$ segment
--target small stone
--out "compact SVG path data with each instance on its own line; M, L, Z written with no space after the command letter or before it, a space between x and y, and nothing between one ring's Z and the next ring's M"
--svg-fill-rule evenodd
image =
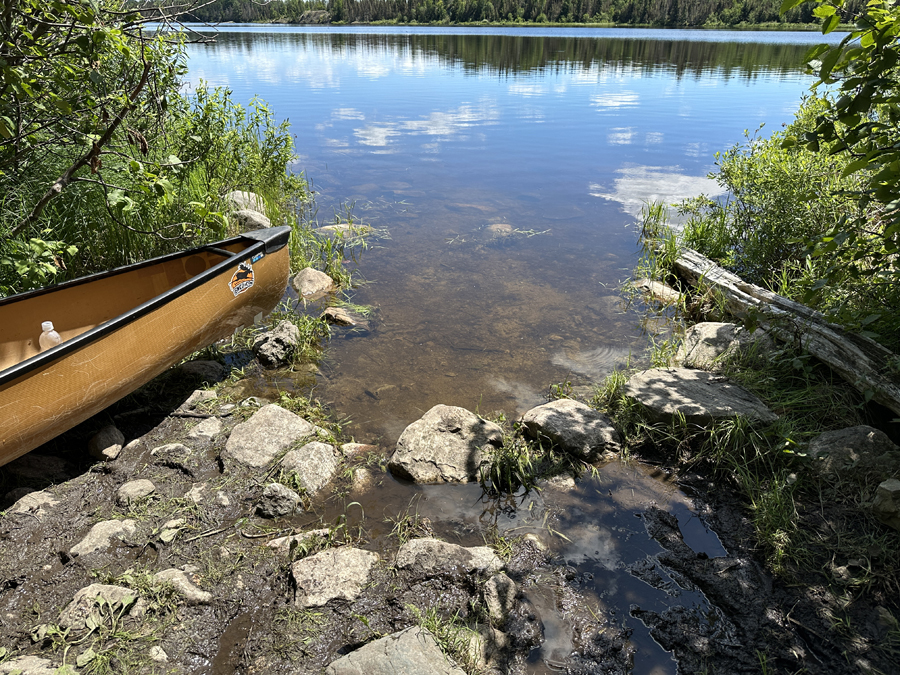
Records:
M163 649L163 648L157 645L155 645L150 648L149 653L149 658L153 661L157 663L168 663L168 657L167 653Z
M267 368L278 368L289 364L300 341L300 332L297 326L288 320L282 320L276 327L258 336L253 342L252 349L260 364Z
M179 408L180 411L192 411L202 404L208 402L217 400L218 397L216 391L205 389L196 389L192 393Z
M121 506L126 506L155 492L156 488L154 484L149 480L145 479L137 479L139 480L130 481L122 485L117 492L116 502Z
M396 564L397 568L417 571L426 575L439 574L442 570L459 569L469 573L474 571L495 573L502 569L503 563L490 547L464 547L432 538L421 538L408 541L397 551Z
M211 602L213 597L211 593L202 590L194 584L188 577L187 573L182 570L171 568L154 574L154 578L159 581L171 584L182 598L190 605L207 604Z
M120 430L112 425L107 425L91 438L88 445L88 449L91 456L99 460L108 461L115 460L121 451L125 441L124 436Z
M297 513L303 511L301 497L291 489L279 483L270 483L264 488L261 500L257 506L257 511L263 518L276 518Z
M292 278L292 286L302 298L309 299L314 299L330 291L335 289L335 284L332 278L323 272L307 266Z
M231 506L231 501L226 493L222 491L218 491L214 500L214 503L219 506L226 507Z
M351 327L359 327L368 329L368 325L366 321L356 314L348 311L340 307L327 307L321 316L326 322L340 326Z
M515 607L518 590L516 583L505 574L501 572L491 577L485 585L484 590L484 599L493 622L502 626L506 621L509 615Z
M136 530L136 523L133 519L103 521L95 524L84 539L70 549L70 555L85 555L108 547L113 539L124 539L134 534Z
M900 530L900 480L893 478L884 481L878 485L876 493L875 499L872 505L872 510L875 516L883 523L896 530Z
M211 417L201 421L187 433L187 439L202 442L210 442L222 432L223 426L222 422L216 417Z
M209 487L204 483L192 484L192 487L185 493L184 498L189 500L197 504L199 504L205 501Z
M345 443L340 446L341 452L345 458L349 459L361 454L377 451L377 446L368 444L358 443Z

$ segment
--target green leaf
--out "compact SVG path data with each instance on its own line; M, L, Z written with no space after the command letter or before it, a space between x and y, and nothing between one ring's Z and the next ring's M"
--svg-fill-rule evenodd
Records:
M829 17L823 22L822 30L822 34L827 34L831 32L837 28L840 22L840 17L836 14L834 14Z
M80 654L76 659L76 663L77 667L82 668L95 659L97 655L90 646L89 648Z
M824 4L816 6L813 11L813 15L820 18L823 18L834 15L836 11L835 7L830 5Z
M780 13L783 14L806 1L807 0L784 0L780 8Z
M849 163L844 169L841 174L841 177L844 178L864 168L869 165L869 160L865 158L862 158Z

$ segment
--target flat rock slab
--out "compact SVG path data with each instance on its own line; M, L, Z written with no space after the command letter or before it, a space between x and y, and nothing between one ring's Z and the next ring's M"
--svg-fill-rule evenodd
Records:
M70 549L71 555L85 555L108 547L113 539L124 539L136 532L136 522L130 518L123 520L116 520L102 521L94 525L85 538Z
M622 440L607 416L578 401L570 399L560 399L534 408L525 413L521 421L524 427L533 438L540 440L545 438L557 445L567 453L580 459L591 460L606 452L619 452Z
M75 593L72 601L64 608L59 617L58 622L62 627L78 632L89 627L89 623L99 625L110 618L110 607L117 615L135 606L139 598L137 592L129 588L114 585L92 584ZM100 608L101 602L105 607L102 611Z
M292 565L292 574L296 587L295 603L298 607L305 608L323 606L333 600L352 602L359 597L369 578L373 565L381 558L377 553L349 547L334 549L327 549L315 555L299 560Z
M421 418L407 427L401 435L389 463L389 468L394 474L417 483L432 484L476 481L481 467L489 462L490 450L502 443L502 430L498 425L484 420L464 408L454 406L438 405L431 409Z
M314 425L291 412L273 403L259 409L249 420L234 427L225 447L225 456L252 467L265 467L280 453L296 442L314 435L317 429Z
M187 439L202 442L210 442L223 431L223 425L220 419L216 417L211 417L201 421L187 433Z
M496 573L502 569L503 563L490 547L464 547L432 538L421 538L408 541L397 551L396 566L403 570L412 570L425 574L426 576L445 572L451 573L460 571L465 573L478 572Z
M466 675L464 671L454 665L441 651L433 635L425 629L418 626L412 627L371 642L331 663L325 670L326 675Z
M704 371L681 368L666 369L651 369L639 372L630 378L624 390L625 395L643 405L651 422L669 422L680 413L688 423L701 425L738 416L765 423L774 422L778 417L763 402L739 385L725 378Z

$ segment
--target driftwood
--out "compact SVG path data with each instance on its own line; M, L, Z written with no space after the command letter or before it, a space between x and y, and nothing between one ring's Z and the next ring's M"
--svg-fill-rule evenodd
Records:
M729 312L739 318L756 320L759 325L781 340L801 345L806 351L826 364L860 392L900 415L900 379L896 373L900 372L900 358L876 342L827 321L821 313L762 288L744 281L693 250L684 249L675 263L675 269L684 280L693 285L703 285L721 292Z

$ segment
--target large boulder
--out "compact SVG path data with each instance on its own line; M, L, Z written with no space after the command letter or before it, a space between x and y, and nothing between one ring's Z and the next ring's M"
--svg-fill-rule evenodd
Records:
M466 573L479 572L494 573L502 570L503 562L489 546L465 547L432 538L417 538L407 542L397 551L396 564L398 569L409 570L427 577L447 572L462 572Z
M900 449L881 431L865 425L860 425L839 430L822 433L811 441L807 453L815 462L815 466L822 474L845 477L851 474L861 478L872 473L881 478L886 478L900 471Z
M704 371L681 368L657 368L638 372L629 379L624 390L625 396L641 404L651 422L671 422L678 414L683 415L688 423L702 425L715 421L741 416L757 422L772 423L778 418L763 402L739 385L725 378Z
M224 196L226 200L232 208L240 210L249 209L261 213L266 213L266 208L264 200L260 196L253 192L247 191L231 191Z
M334 600L352 602L360 596L368 581L373 566L381 557L376 553L350 547L327 549L317 554L300 560L294 563L291 569L296 588L295 602L298 607L305 608L323 606Z
M290 451L285 455L282 461L282 468L295 476L310 495L314 494L320 490L329 482L336 472L340 463L340 459L334 447L326 443L316 441Z
M560 399L536 407L526 412L521 421L523 426L530 436L538 440L546 439L557 445L566 452L580 459L591 461L605 452L619 452L621 439L607 416L578 401L571 399Z
M265 368L278 368L289 364L300 341L300 332L297 326L288 320L282 320L275 328L262 334L255 339L252 345L252 350L259 361Z
M265 467L280 453L295 443L316 434L317 429L314 425L295 414L275 404L271 404L262 407L246 422L236 425L232 431L226 443L224 455L229 458L253 467Z
M502 430L498 425L484 420L464 408L438 404L428 411L423 417L409 425L402 433L389 463L390 470L399 477L425 484L464 482L476 481L481 468L488 463L491 450L502 443Z
M325 675L465 675L464 671L454 665L441 651L434 637L427 629L418 626L414 626L369 643L332 662L325 670Z
M713 370L722 359L738 352L748 352L755 350L759 353L774 347L771 338L765 331L758 329L752 332L733 323L703 322L690 327L685 333L683 340L674 358L675 363L687 367Z

